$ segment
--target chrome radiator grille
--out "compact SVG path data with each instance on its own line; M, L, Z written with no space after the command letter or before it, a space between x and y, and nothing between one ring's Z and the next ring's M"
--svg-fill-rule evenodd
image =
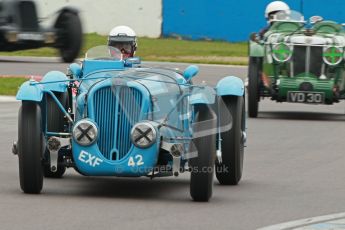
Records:
M142 96L141 92L136 89L122 86L117 88L105 87L97 90L94 95L94 114L95 120L99 127L99 131L98 146L104 157L110 160L121 160L129 151L132 145L130 138L130 131L134 124L141 118Z

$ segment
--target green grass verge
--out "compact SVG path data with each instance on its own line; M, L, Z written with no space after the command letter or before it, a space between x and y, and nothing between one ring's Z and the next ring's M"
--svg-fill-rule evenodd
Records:
M136 55L147 61L162 61L185 62L221 64L247 64L247 43L233 43L218 41L196 41L182 40L170 38L165 38L155 39L142 37L137 40L139 46ZM59 56L58 51L52 48L41 48L39 49L10 52L0 52L0 55L19 56L42 56L46 57ZM100 45L105 45L107 42L107 36L102 36L94 33L92 34L86 34L81 54L83 55L89 48Z
M196 41L182 40L170 38L153 39L149 38L138 38L138 44L139 46L136 55L141 57L145 61L159 61L182 62L198 63L219 64L228 64L243 65L247 64L247 43L231 43L219 41ZM58 51L52 48L42 48L38 49L10 52L0 52L0 55L7 56L35 56L52 57L59 56ZM18 77L4 78L0 78L0 95L15 95L19 87L26 79ZM81 58L89 48L100 45L105 45L107 42L107 36L102 36L95 34L86 34L81 54Z
M7 77L1 78L0 76L0 95L16 95L18 89L20 85L24 82L28 80L28 79L17 77Z

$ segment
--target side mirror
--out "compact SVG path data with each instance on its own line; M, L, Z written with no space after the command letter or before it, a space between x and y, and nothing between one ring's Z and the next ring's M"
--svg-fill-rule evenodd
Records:
M187 82L191 80L193 77L199 73L199 67L195 65L191 65L189 66L184 70L183 75L183 76Z
M310 16L309 22L312 24L317 24L315 23L319 22L323 21L323 18L320 16L312 16L311 18Z
M71 65L70 63L69 70L70 74L71 74L77 78L80 78L82 74L82 71L81 66L76 63L72 63Z
M124 63L126 67L132 67L130 66L141 64L141 59L138 57L133 57L125 59L125 63Z

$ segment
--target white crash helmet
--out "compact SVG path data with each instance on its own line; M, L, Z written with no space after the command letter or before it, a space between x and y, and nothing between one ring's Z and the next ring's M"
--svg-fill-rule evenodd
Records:
M265 17L268 21L270 16L270 15L276 13L280 11L289 11L290 9L290 8L285 2L281 1L274 1L267 5L265 12Z
M134 30L127 26L117 26L112 29L109 34L108 39L108 45L119 49L122 53L127 55L129 57L133 57L135 52L137 48L137 39L136 34Z

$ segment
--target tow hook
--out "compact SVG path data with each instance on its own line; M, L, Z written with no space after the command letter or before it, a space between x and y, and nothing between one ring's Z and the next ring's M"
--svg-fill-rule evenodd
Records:
M179 176L180 171L181 157L183 152L184 152L182 144L176 144L178 143L171 145L170 152L173 158L173 166L172 171L173 169L173 174L175 177Z
M168 151L172 157L173 159L172 168L172 172L175 177L179 176L181 164L182 155L184 151L184 148L182 144L178 143L171 143L164 141L163 140L161 147L163 149Z
M18 142L14 141L12 147L12 152L14 155L18 155L17 143Z
M61 143L59 139L60 138L55 137L51 137L48 139L47 146L48 151L49 149L50 155L50 168L52 172L56 172L57 171L58 159L58 153L61 147Z

